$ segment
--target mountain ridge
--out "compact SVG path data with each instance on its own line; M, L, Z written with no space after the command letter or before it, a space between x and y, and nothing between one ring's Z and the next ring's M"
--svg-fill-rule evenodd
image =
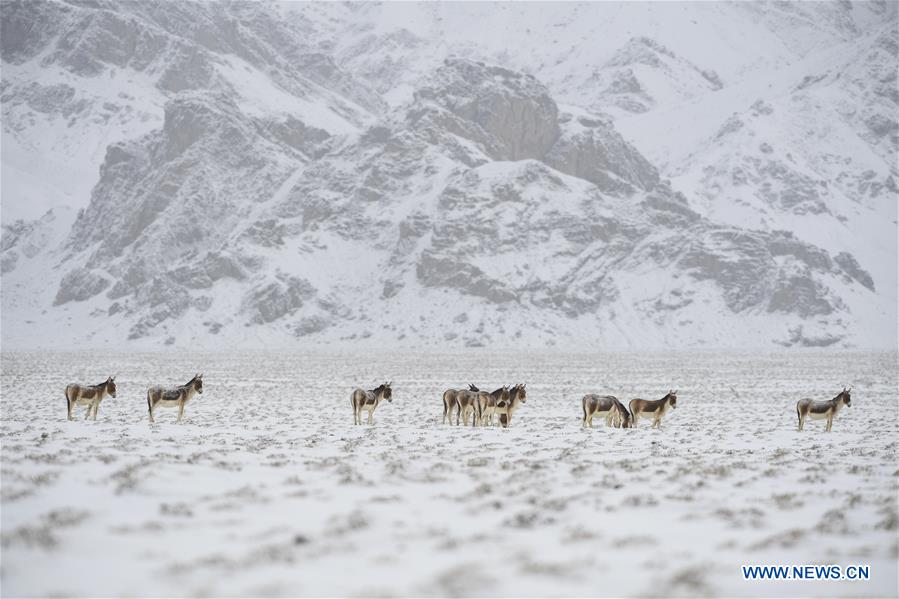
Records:
M408 30L335 24L322 16L345 8L314 7L299 21L294 7L183 5L204 26L184 33L153 2L137 11L110 1L88 31L110 32L110 23L128 22L137 39L161 28L168 43L196 49L198 75L190 86L172 87L167 61L159 62L157 84L143 108L124 78L117 102L103 111L136 117L83 122L104 105L88 92L99 71L118 81L134 59L100 53L95 41L76 44L65 63L70 71L56 87L35 88L22 64L48 79L60 60L45 29L4 41L3 60L15 66L2 85L4 133L18 155L38 125L34 105L73 121L79 131L137 131L107 145L89 203L76 215L3 223L3 343L18 347L53 345L56 339L145 347L289 346L350 347L537 347L588 344L594 347L893 347L895 336L895 273L886 262L895 209L877 198L896 198L894 171L884 161L898 146L888 113L899 101L885 64L896 54L895 29L871 33L844 24L833 29L853 39L875 40L858 50L853 87L812 74L786 97L761 99L720 123L714 138L678 164L658 167L640 151L655 139L631 125L652 122L675 96L688 110L693 96L645 94L638 111L611 102L606 113L588 92L575 104L537 76L480 56L452 55L379 86L356 69L359 31L367 48L394 48L384 59L395 63L409 45L418 53L430 41ZM597 66L621 69L640 62L639 79L687 69L705 82L697 98L712 98L728 88L733 74L701 68L651 37L633 36ZM875 149L872 154L805 151L797 162L812 101L823 116L858 99L869 116L841 118L839 132ZM25 18L65 21L50 3L4 6L4 25ZM860 245L833 237L840 228L865 226L875 233ZM861 167L829 168L844 156L865 158ZM4 188L3 209L21 198L15 187ZM772 136L769 119L779 119L784 135ZM423 64L418 54L406 54L409 66ZM162 118L143 118L161 104Z

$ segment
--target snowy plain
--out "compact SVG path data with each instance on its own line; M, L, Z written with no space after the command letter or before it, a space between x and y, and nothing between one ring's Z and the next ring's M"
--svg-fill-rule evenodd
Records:
M676 352L581 354L472 351L454 354L413 353L2 353L2 561L0 579L4 596L262 595L433 596L627 595L632 596L895 596L897 592L897 381L895 353L796 351L785 353ZM528 398L507 430L441 425L442 390L470 382L490 390L501 384L527 382ZM637 430L581 429L580 398L587 392L613 393L622 399L660 397L670 388L678 388L678 406L655 431L644 421ZM872 579L866 582L745 582L739 569L742 564L870 564ZM176 410L160 411L155 427L147 423L145 391L148 384L181 384L198 371L204 372L205 392L188 405L183 425L175 425ZM96 382L117 373L118 397L103 400L97 421L66 421L63 389L68 381ZM817 420L796 432L795 401L801 397L829 398L851 383L853 404L842 411L828 435ZM348 394L356 386L372 387L388 378L394 382L395 400L377 408L374 426L353 426Z

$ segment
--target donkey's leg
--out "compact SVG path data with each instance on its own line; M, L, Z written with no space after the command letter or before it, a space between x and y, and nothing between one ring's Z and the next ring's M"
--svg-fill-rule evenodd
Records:
M148 408L149 416L149 420L151 424L155 424L154 414L154 410L155 404L151 403L150 404Z
M833 417L832 413L829 417L828 415L826 431L830 432L832 428Z
M184 401L180 401L182 402L179 402L179 414L176 423L181 423L183 416L185 405Z
M67 417L69 421L74 420L73 413L73 409L74 405L73 401L69 396L68 390L66 391L67 411Z
M373 409L369 409L368 412L367 423L370 425L374 424L373 423Z
M99 401L95 401L92 406L93 408L93 413L92 420L96 422L98 410L100 403Z

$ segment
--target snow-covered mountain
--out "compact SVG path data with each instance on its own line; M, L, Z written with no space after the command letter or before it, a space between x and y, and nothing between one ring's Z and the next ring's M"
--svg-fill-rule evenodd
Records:
M385 3L143 3L53 1L0 3L2 75L2 335L4 348L53 346L238 347L331 345L342 347L556 347L573 350L624 347L896 347L897 105L897 20L895 3Z

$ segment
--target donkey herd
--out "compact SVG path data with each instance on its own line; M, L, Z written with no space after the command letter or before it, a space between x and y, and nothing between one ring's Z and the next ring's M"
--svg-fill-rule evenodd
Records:
M527 400L526 384L503 386L491 392L480 391L477 386L469 383L468 388L446 390L443 394L443 422L452 424L455 413L455 425L492 426L497 422L503 429L510 425L514 414ZM634 428L641 417L652 420L651 428L660 428L662 419L670 408L677 409L677 390L670 390L659 400L632 399L626 408L615 396L590 394L582 398L582 426L592 428L594 417L604 418L608 427ZM186 404L197 394L203 394L203 374L198 374L183 385L169 388L154 386L147 389L147 404L150 423L155 423L154 412L157 407L179 408L177 422L181 422ZM95 419L101 402L107 396L116 397L115 376L97 385L69 384L65 390L69 420L74 420L73 411L76 406L87 405L86 419ZM804 398L797 401L798 430L802 431L807 418L826 420L826 431L831 431L833 422L842 406L851 406L851 388L844 388L835 398L823 401ZM354 425L362 425L362 411L367 412L366 424L373 425L373 413L383 399L392 403L392 383L388 381L370 390L357 388L350 394Z

